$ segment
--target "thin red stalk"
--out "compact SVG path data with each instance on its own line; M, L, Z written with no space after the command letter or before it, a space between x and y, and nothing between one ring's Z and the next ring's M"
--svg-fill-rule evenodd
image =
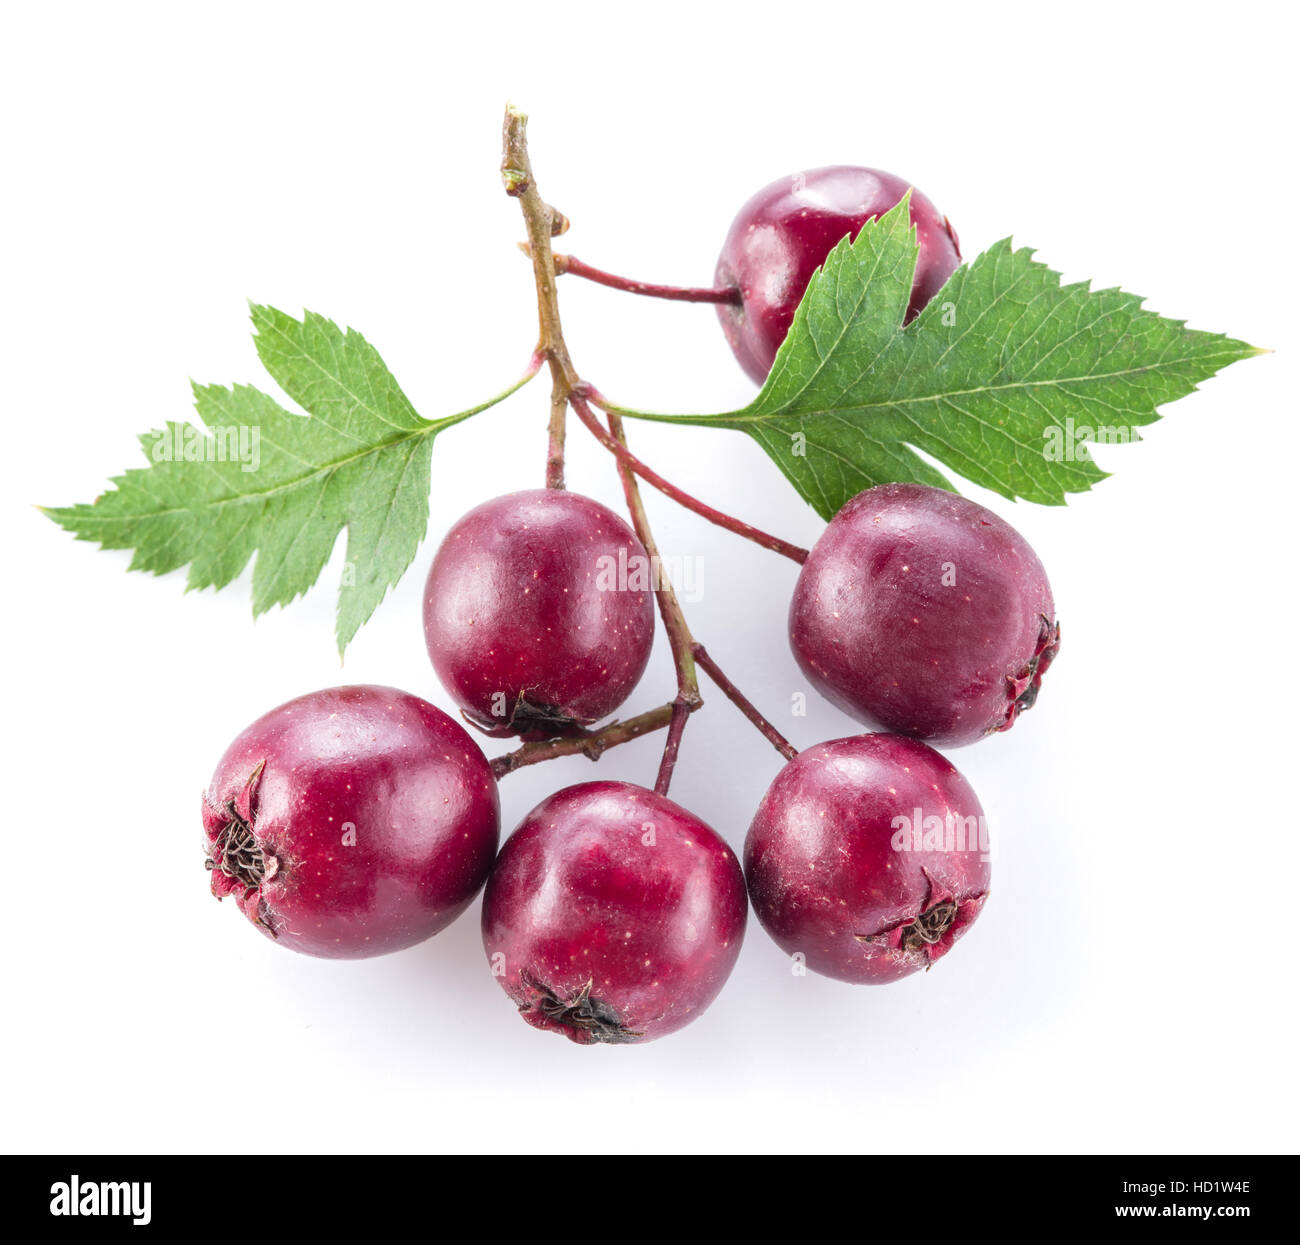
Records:
M681 740L687 720L694 706L679 698L672 703L672 714L654 790L658 795L667 795L680 747Z
M555 255L555 271L557 275L568 273L605 286L625 292L668 300L703 303L740 305L741 301L740 290L736 287L682 287L634 281L596 268L572 255Z
M699 704L698 680L695 673L692 647L694 642L670 581L662 569L662 560L650 526L635 476L627 465L619 460L618 468L632 525L655 569L654 590L661 617L670 643L677 672L679 699L683 699L693 708ZM610 434L621 446L626 444L620 417L612 413L607 416Z
M686 722L691 712L702 704L693 657L694 642L672 585L662 568L662 563L634 474L626 464L616 459L619 474L633 527L651 561L655 576L654 590L661 617L672 649L677 676L678 690L655 788L657 794L666 794L673 772ZM619 444L625 446L625 436L620 418L612 413L608 418L610 436Z
M708 654L702 645L695 643L693 647L693 654L696 662L741 712L787 760L792 760L798 755L797 751L772 725L727 677Z
M807 559L809 551L717 510L698 500L654 471L602 428L590 405L579 392L570 393L570 402L579 418L600 442L619 459L620 463L670 498L708 521L800 564Z

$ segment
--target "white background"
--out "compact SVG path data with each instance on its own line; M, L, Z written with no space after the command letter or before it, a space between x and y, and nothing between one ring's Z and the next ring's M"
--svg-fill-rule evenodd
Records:
M808 1150L1253 1151L1295 1146L1295 356L1293 65L1272 5L1060 7L765 6L225 5L11 6L0 66L5 555L5 844L1 1143L13 1150ZM1061 509L1014 505L968 489L1025 533L1051 573L1066 642L1039 705L1014 731L952 754L983 799L995 837L994 894L974 932L935 972L879 989L791 975L787 960L752 920L737 972L710 1011L680 1034L639 1049L581 1048L524 1026L487 970L473 910L426 945L379 960L337 963L287 955L207 896L198 797L229 738L289 696L340 682L394 683L449 707L424 654L418 604L434 539L477 500L542 482L546 396L542 382L437 441L429 542L339 667L330 633L342 547L313 594L253 624L247 577L218 595L125 571L130 556L76 543L31 507L89 500L139 455L134 436L189 412L189 380L261 383L244 298L318 310L367 334L424 416L462 410L515 377L535 340L535 308L518 212L497 181L500 112L507 97L527 109L541 190L575 222L563 246L595 263L648 280L704 283L739 203L773 177L831 162L871 163L912 179L954 220L968 259L1009 232L1067 275L1141 292L1156 310L1278 350L1214 378L1132 445L1098 452L1113 478ZM783 630L796 567L647 494L663 551L703 558L704 598L687 608L696 635L800 746L856 730L815 696L806 719L789 716L799 678ZM615 399L652 410L728 410L752 396L708 308L643 301L568 279L561 287L569 341L581 370ZM821 523L742 434L638 424L633 447L686 489L806 546ZM780 760L716 693L690 724L672 793L737 846ZM503 782L504 829L556 787L600 775L652 783L658 745L641 741L604 758L542 765ZM613 464L574 426L570 485L618 505ZM662 637L629 714L669 698L672 669Z

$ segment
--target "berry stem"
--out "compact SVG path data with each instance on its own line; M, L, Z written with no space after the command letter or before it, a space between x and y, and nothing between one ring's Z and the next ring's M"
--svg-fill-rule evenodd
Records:
M635 475L627 464L619 459L618 469L633 527L651 560L656 599L672 651L677 672L678 692L655 789L658 794L666 795L675 765L686 718L703 703L699 692L694 657L694 642L670 580L664 572L657 544L651 530ZM625 435L620 417L610 413L607 418L610 437L626 449Z
M557 275L568 273L605 286L625 292L668 300L702 303L740 305L741 293L738 287L681 287L640 282L604 271L586 263L574 255L554 255L554 270Z
M565 489L564 460L566 425L566 403L557 400L553 389L550 418L548 422L548 445L545 478L545 487L549 489Z
M533 178L526 137L527 116L512 106L507 106L503 128L503 153L501 173L506 193L520 202L529 239L528 251L533 265L539 312L539 340L536 352L547 360L552 374L552 391L548 437L546 487L564 489L564 443L569 394L579 380L564 340L556 290L556 274L550 239L567 228L567 220L541 198Z
M793 747L739 690L723 672L700 644L696 643L693 647L693 654L696 662L741 712L787 760L793 760L798 754L797 750Z
M553 379L547 479L548 487L563 487L564 416L570 406L614 455L633 527L652 563L656 601L671 647L677 674L677 694L673 701L655 710L593 732L531 743L491 761L493 773L499 778L520 767L563 755L582 753L595 760L606 748L667 725L668 734L655 786L658 794L667 793L688 716L703 703L698 687L697 660L750 721L790 760L797 753L720 671L703 648L694 641L669 578L665 575L637 481L638 473L700 515L802 562L808 554L702 505L649 470L628 449L620 412L606 409L607 432L602 428L587 399L595 391L583 384L569 354L561 328L555 282L557 269L550 239L567 229L567 220L543 201L536 187L527 150L525 115L508 105L504 125L502 175L507 193L519 200L528 232L527 252L532 260L538 295L540 335L537 353L549 362ZM638 292L653 292L657 287L624 285ZM567 271L575 271L570 258Z
M677 702L673 701L626 720L614 722L601 729L571 736L527 743L513 751L494 758L490 762L493 773L499 779L520 768L561 756L584 755L595 762L606 749L632 740L670 725Z
M656 794L667 795L686 722L694 706L689 704L679 696L672 704L672 711L668 732L654 789Z
M601 444L618 458L620 463L670 498L708 521L801 564L807 559L809 551L717 510L700 501L665 479L630 452L625 445L614 439L600 424L581 388L571 393L569 399L575 413ZM592 402L600 404L593 396ZM591 396L588 388L585 395Z
M547 473L547 487L563 487L563 448L564 424L571 397L582 385L565 343L559 313L551 238L565 231L568 221L543 200L535 184L527 147L526 116L513 106L507 106L503 128L503 155L501 173L507 194L519 201L525 221L538 298L540 334L538 352L548 358L553 378ZM633 526L655 569L655 595L677 668L677 698L667 708L667 723L677 722L669 737L671 755L661 764L660 781L667 787L686 717L701 704L692 651L693 641L670 581L664 574L633 471L620 462L619 471ZM608 416L610 436L620 444L625 443L620 417ZM552 746L536 758L563 754ZM585 751L580 742L573 751Z
M679 697L695 708L700 701L693 654L693 639L671 582L663 570L659 550L649 523L635 475L625 463L619 461L618 468L633 528L651 560L656 598L677 668ZM620 417L611 413L607 418L610 436L626 449L625 435Z

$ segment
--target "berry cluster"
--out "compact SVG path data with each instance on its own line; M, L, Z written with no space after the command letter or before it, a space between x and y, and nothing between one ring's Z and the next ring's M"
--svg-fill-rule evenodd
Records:
M541 355L556 384L545 487L482 503L452 526L431 563L422 612L431 665L468 723L490 737L516 739L516 750L489 762L466 729L420 698L391 688L357 685L312 693L274 709L238 735L221 760L202 801L205 844L214 895L232 897L253 925L281 945L316 956L363 957L405 948L444 929L486 884L481 932L491 970L528 1023L584 1043L636 1043L671 1033L698 1015L720 992L740 953L749 904L772 939L813 971L849 982L886 983L933 965L975 921L989 893L988 841L982 808L963 776L929 744L963 745L1008 728L1032 705L1060 639L1044 568L1021 536L991 512L944 490L913 484L883 484L853 497L807 553L692 502L693 509L803 563L789 612L789 640L800 667L820 693L877 732L833 740L797 752L726 677L688 630L670 585L661 578L636 479L679 493L629 453L618 420L578 376L543 298ZM784 179L749 200L730 230L711 290L672 290L625 281L548 250L562 224L537 195L520 134L513 155L507 130L507 189L522 201L540 291L562 271L643 293L715 303L735 356L757 382L766 376L811 276L837 242L900 202L909 184L877 170L835 167ZM754 815L741 861L718 833L666 795L688 717L700 705L696 669L709 675L787 759ZM499 780L518 766L606 748L664 727L667 737L655 787L595 781L558 790L526 816L499 851ZM632 523L563 486L563 414L570 408L617 457ZM909 318L934 295L960 262L955 233L925 197L913 192L909 204L920 247ZM636 687L650 656L657 604L678 665L677 695L658 709L602 727Z

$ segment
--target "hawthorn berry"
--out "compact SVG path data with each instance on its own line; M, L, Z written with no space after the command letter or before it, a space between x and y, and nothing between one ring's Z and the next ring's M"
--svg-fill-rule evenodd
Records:
M528 1024L564 1035L578 1044L643 1042L671 1033L698 1016L718 994L736 962L747 920L746 884L733 851L708 825L673 801L628 782L600 781L566 788L539 804L506 841L487 885L482 912L483 943L494 973Z
M410 947L445 928L469 905L490 871L500 834L497 785L487 761L463 727L425 700L388 687L361 685L317 691L277 707L246 728L225 751L203 798L203 824L212 891L219 899L229 895L253 924L283 947L324 958L360 958Z
M653 570L644 548L628 525L602 504L584 496L557 488L516 492L481 504L459 520L450 530L436 554L425 586L424 623L428 652L437 674L468 720L491 735L554 736L587 726L617 709L636 686L649 660L654 635Z
M944 489L896 482L871 488L851 499L832 519L802 567L789 611L789 637L795 657L809 680L831 701L866 724L946 745L962 745L1008 728L1036 701L1043 676L1059 649L1060 631L1045 570L1024 538L991 511Z
M949 761L922 742L879 733L834 740L803 751L782 769L762 800L745 841L745 872L756 916L777 945L816 972L845 981L872 984L891 982L930 966L949 951L977 917L988 893L990 873L983 809L968 783Z
M732 224L717 263L715 286L739 290L740 302L718 303L717 311L724 333L741 366L756 383L763 384L813 273L842 238L856 235L866 220L877 218L898 204L910 187L906 180L876 169L834 165L783 178L761 189L744 205ZM961 261L958 240L953 228L926 196L912 189L909 218L916 229L919 252L906 319L910 321L939 290Z

